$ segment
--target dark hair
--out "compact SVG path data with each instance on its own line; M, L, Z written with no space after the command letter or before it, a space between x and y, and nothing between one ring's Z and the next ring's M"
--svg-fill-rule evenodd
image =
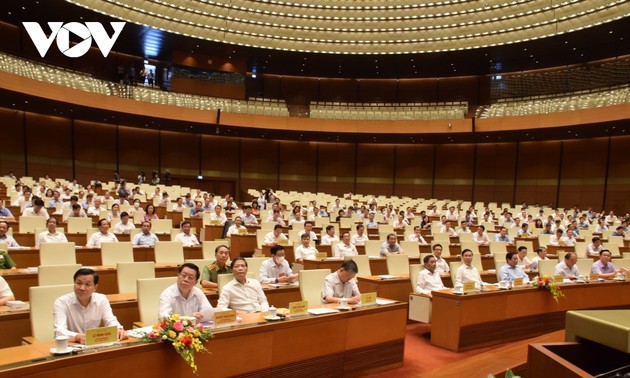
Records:
M97 224L100 227L101 226L103 221L108 222L110 222L105 218L103 218L99 220Z
M180 228L183 228L184 225L190 225L192 224L188 221L187 220L183 221L180 225Z
M547 249L543 247L539 247L536 249L536 253L539 254L543 251Z
M519 251L519 252L524 249L528 249L527 248L526 246L520 246L520 248L519 246L517 250Z
M461 256L462 256L467 252L471 252L469 253L474 254L472 250L467 248L463 250L462 249Z
M285 249L284 248L282 245L275 245L270 248L270 252L272 255L276 255L277 252Z
M426 255L423 259L423 263L426 264L428 263L431 258L435 258L436 257L430 254L428 255Z
M359 272L358 269L358 267L355 261L351 260L346 260L340 267L346 271L353 272L356 274Z
M278 224L277 224L274 226L274 230L278 229L282 229L283 227L282 225Z
M596 236L592 238L592 242L599 241L600 239L600 238Z
M357 232L360 228L364 228L364 225L362 224L357 224L356 228Z
M145 224L146 223L148 223L151 227L152 225L153 224L149 221L143 221L141 224L141 226Z
M576 255L576 253L574 252L569 252L565 255L564 259L567 260L569 260L571 256Z
M432 246L432 250L433 250L437 247L441 247L439 248L443 249L443 246L442 245L438 243L439 244L435 244Z
M300 238L302 239L309 238L310 238L310 234L308 233L303 233Z
M126 211L123 211L122 213L121 211L120 218L126 217L129 217L129 215Z
M512 259L515 254L514 252L507 252L506 257L506 261L510 261Z
M78 201L78 197L76 195L72 195L70 198L70 201Z
M72 209L74 210L75 209L81 209L81 205L77 203L77 204L72 205Z
M33 201L34 206L38 206L43 207L44 205L44 201L42 199L38 198Z
M94 280L94 285L98 284L99 280L99 276L98 275L93 269L87 268L82 268L78 270L77 270L74 275L73 277L73 281L77 281L75 280L80 276L92 275Z
M600 257L604 252L607 252L612 255L611 251L607 249L602 249L599 253Z
M184 268L188 268L194 270L196 274L196 279L198 280L200 277L200 272L198 266L192 263L185 263L181 265L178 270L178 273L181 273Z
M483 225L479 225L478 228L481 228L484 232L485 230L485 226Z
M217 252L218 254L219 249L223 247L225 247L228 251L229 254L230 249L227 245L221 244L222 245L218 245L215 249L215 256Z
M312 227L314 224L314 222L310 221L305 221L304 223L304 227L308 224L310 224Z
M234 269L234 266L237 261L242 261L244 262L246 267L248 266L246 259L243 257L239 256L239 257L234 258L231 263L230 267L232 268L230 269Z
M328 231L335 228L334 227L333 225L329 225L326 227L326 231Z

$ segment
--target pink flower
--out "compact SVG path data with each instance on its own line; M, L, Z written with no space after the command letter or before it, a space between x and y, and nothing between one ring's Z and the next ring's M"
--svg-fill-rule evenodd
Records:
M148 335L149 338L154 340L158 338L158 337L154 332L150 332Z
M178 321L173 323L173 328L176 332L180 332L183 331L184 327L183 323Z

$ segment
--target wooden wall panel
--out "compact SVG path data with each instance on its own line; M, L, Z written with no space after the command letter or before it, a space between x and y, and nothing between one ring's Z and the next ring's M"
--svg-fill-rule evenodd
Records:
M284 76L281 80L281 98L292 104L308 105L311 100L318 100L319 80L316 78L290 77Z
M26 126L26 138L29 152L28 165L29 174L35 177L45 176L47 173L52 178L72 178L73 174L72 169L72 151L71 120L59 117L48 116L32 113L26 113L25 128Z
M514 172L516 165L516 143L490 143L488 144L478 144L476 148L476 159L474 201L493 202L512 202L514 191Z
M278 141L261 139L241 139L241 170L240 193L246 193L248 189L260 189L268 187L274 188L278 188Z
M202 175L205 177L227 179L233 180L238 178L239 162L239 138L220 137L203 135L202 138L202 154L201 159Z
M358 89L356 80L352 79L339 79L323 78L319 80L320 84L319 94L320 93L319 101L325 101L355 102L358 101Z
M147 178L150 180L152 170L159 170L159 131L150 129L144 129L120 126L119 125L118 130L119 158L119 174L128 181L137 183L137 177L140 171L144 171Z
M300 142L282 141L279 146L279 170L280 174L279 181L279 187L286 191L293 190L303 192L316 192L317 184L317 144L308 142Z
M580 208L600 208L602 204L605 181L608 143L608 138L593 138L595 139L569 140L563 141L562 171L561 175L559 203L559 207L569 207L576 206Z
M439 91L438 101L444 102L451 101L467 101L470 103L477 103L478 83L478 79L475 77L453 77L451 78L440 78L438 91Z
M435 176L434 197L440 199L453 199L472 200L473 161L474 157L474 145L470 144L456 144L454 145L440 145L436 146Z
M526 202L532 204L538 203L542 205L556 205L559 166L561 159L561 141L533 141L519 143L519 153L517 167L516 203Z
M420 145L398 145L396 149L396 172L395 193L399 196L409 196L413 198L431 198L433 186L433 171L434 145Z
M200 145L200 137L198 134L161 131L160 136L161 158L161 170L162 176L167 169L173 176L184 176L195 177L199 175L200 163L199 149Z
M3 141L0 151L0 171L2 175L12 172L18 177L22 176L27 174L25 167L25 160L26 154L24 150L24 138L23 119L24 113L20 111L4 108L0 108L0 125L2 125L2 137Z
M438 80L433 78L430 79L400 79L398 85L399 101L402 102L438 102Z
M616 137L611 140L610 156L608 174L608 178L606 194L606 200L604 205L606 210L613 210L618 214L625 214L630 213L630 159L628 159L628 151L630 151L630 136L623 136L621 137Z
M359 102L398 102L398 81L393 79L385 80L379 79L362 79L358 81Z
M258 76L258 80L262 80L262 85L263 97L272 98L280 98L281 88L281 77L277 75L270 75L266 74L264 75Z
M364 194L373 193L380 195L393 195L394 173L395 145L359 144L357 151L357 164L356 193Z
M318 165L319 166L318 185L317 192L324 192L336 195L341 195L348 192L359 193L355 189L354 185L355 177L355 145L348 143L318 143L319 152Z
M110 181L113 177L113 173L116 169L116 126L82 121L74 121L75 159L76 177L79 182L84 183L92 179L97 178L103 181Z

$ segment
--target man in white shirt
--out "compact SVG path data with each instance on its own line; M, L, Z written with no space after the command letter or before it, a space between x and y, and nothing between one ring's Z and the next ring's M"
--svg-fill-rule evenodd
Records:
M341 242L335 244L334 257L339 258L344 258L347 256L357 256L358 252L355 246L350 241L350 236L349 232L343 232L342 235Z
M468 223L464 220L463 219L460 223L460 227L458 231L456 232L457 234L464 233L471 233L470 227L469 229L468 227Z
M346 260L341 266L341 268L334 272L329 274L324 280L322 291L322 298L324 303L339 303L342 298L347 299L348 304L358 304L360 301L360 292L354 278L358 272L358 268L357 263L351 260Z
M368 218L365 222L364 220L364 224L368 229L372 228L373 229L378 228L378 222L374 220L375 214L376 213L371 212L368 214Z
M576 280L579 276L579 273L577 267L577 257L576 253L572 252L568 252L565 256L564 261L557 264L554 270L554 275L562 275L566 279Z
M446 220L444 225L439 232L446 233L450 236L448 237L453 237L458 236L457 232L453 229L451 225L451 221Z
M309 234L311 240L317 240L317 236L315 232L312 229L314 225L314 221L305 221L304 224L304 229L298 233L298 236L302 237L301 236L306 233Z
M600 251L604 249L603 248L601 240L599 237L593 237L592 239L592 243L588 243L586 250L586 257L592 257L599 256Z
M90 216L100 216L100 211L104 209L105 208L101 208L101 199L99 198L95 198L92 206L90 206L87 210L87 215Z
M230 237L235 234L243 233L247 233L247 229L246 227L242 225L242 219L240 216L236 216L234 220L234 222L228 229L226 233L226 237Z
M291 283L296 281L297 275L293 273L288 263L285 259L285 254L284 247L280 245L275 245L270 248L271 257L263 262L260 267L259 281L263 284Z
M296 262L302 264L304 263L303 259L315 260L318 252L316 248L309 245L311 240L309 235L305 233L300 236L301 240L301 245L294 249L294 253Z
M509 245L513 244L512 243L512 241L508 234L507 229L506 227L501 227L501 228L499 233L495 235L494 241L501 241L505 242Z
M57 220L55 217L51 217L46 221L47 231L41 232L38 236L36 240L36 247L39 247L42 243L53 242L51 243L67 242L67 238L63 233L57 232L56 228L57 226Z
M443 248L441 244L434 244L432 247L432 251L433 255L436 259L436 269L437 273L441 274L444 273L449 273L450 271L450 267L447 261L441 257L443 250Z
M356 246L358 245L361 246L365 245L365 242L369 240L368 236L365 232L365 226L362 224L358 224L356 227L357 233L353 235L351 239L351 243Z
M109 232L110 224L108 220L103 218L98 221L98 225L99 231L94 233L90 238L87 244L88 247L96 247L100 248L102 243L107 242L118 242L117 237L113 233Z
M521 267L525 272L529 271L531 267L531 262L528 258L527 255L528 251L526 246L519 246L517 250L518 263L517 265Z
M477 243L477 244L481 246L488 246L490 241L488 236L485 232L485 228L483 225L479 225L476 232L473 235L473 241Z
M397 218L392 224L394 230L402 230L404 231L406 226L410 225L409 224L402 214L398 214Z
M409 235L408 238L409 241L414 241L421 245L428 245L428 244L422 236L421 233L421 226L414 226L414 230L413 228L414 233Z
M227 220L226 214L222 213L222 209L221 205L216 205L214 208L214 213L210 214L210 221L214 221L219 223L220 225L224 225Z
M457 211L456 211L454 206L450 206L452 207L449 207L449 211L446 214L446 219L452 221L457 221L459 216Z
M178 314L184 316L193 316L200 322L212 320L213 316L213 309L206 296L201 289L196 286L200 276L199 268L195 264L189 263L184 263L179 267L177 279L176 283L166 288L161 294L159 300L159 317L164 318L168 317L172 314Z
M273 231L268 233L265 237L263 243L265 245L273 246L279 244L287 244L288 240L287 236L283 234L283 227L279 224L275 224Z
M191 225L189 221L185 221L181 223L180 229L183 231L176 236L174 241L178 241L182 243L184 247L196 246L200 244L196 236L191 233Z
M252 209L250 205L246 205L243 209L243 213L239 214L242 218L245 225L257 225L258 223L257 218L252 213Z
M135 235L132 241L132 246L143 246L148 247L152 246L159 241L158 237L154 233L150 232L152 225L150 221L143 221L141 225L141 232Z
M117 223L114 227L114 233L117 234L127 234L131 233L131 230L135 229L135 225L131 222L129 222L129 214L126 212L122 212L120 215L120 222Z
M26 207L22 213L22 216L39 216L43 217L47 220L50 217L47 211L44 207L44 202L40 198L36 198L33 202L33 207Z
M285 226L286 224L282 218L281 217L280 211L276 209L275 211L274 209L272 215L267 218L266 221L267 222L273 222L277 223L282 226Z
M293 220L292 218L289 222L289 226L293 228L295 224L305 223L305 221L303 217L302 216L301 211L297 210L293 215Z
M456 283L465 283L470 281L475 282L475 287L480 288L482 282L480 274L477 268L472 265L473 257L473 252L469 249L464 249L461 254L463 263L456 271Z
M12 221L16 219L15 218L13 215L10 210L5 207L4 206L4 200L0 199L0 219L4 220L8 220Z
M432 291L440 290L445 289L441 279L440 274L436 269L436 258L431 255L426 255L423 259L425 269L420 271L417 278L416 293L420 293L432 298Z
M335 229L333 225L328 225L325 230L326 234L322 237L321 244L322 245L332 245L334 241L339 241L338 237L335 234Z
M574 235L574 233L573 229L567 229L566 234L566 235L561 237L560 242L560 244L564 243L565 246L574 246L577 241Z
M101 326L116 326L118 329L118 339L122 340L127 338L127 334L117 319L113 314L110 304L106 296L96 292L99 278L94 270L87 268L81 268L74 275L74 292L61 296L55 300L53 310L53 320L55 336L65 336L69 337L71 342L75 342L81 344L85 344L85 333L87 329L96 328Z
M0 277L0 306L5 306L8 301L11 301L15 299L14 295L8 284L5 279L1 276Z
M248 268L246 260L242 257L236 257L231 264L232 274L234 275L234 279L224 286L217 304L217 308L221 310L231 309L248 313L261 312L265 312L270 308L266 297L258 280L247 278L247 274Z

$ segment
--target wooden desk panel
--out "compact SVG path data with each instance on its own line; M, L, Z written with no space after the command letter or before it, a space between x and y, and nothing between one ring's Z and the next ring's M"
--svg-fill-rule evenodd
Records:
M532 337L564 328L565 311L575 309L612 308L630 308L630 282L604 282L587 284L562 284L561 289L565 296L556 303L548 291L529 287L506 291L497 291L464 295L455 295L448 291L434 292L433 307L432 344L454 351L458 351Z
M220 239L222 238L224 226L220 225L208 225L204 227L204 237L203 241L211 241L215 240Z
M402 304L393 304L322 316L309 316L299 319L269 323L262 320L263 314L246 314L242 324L248 326L213 332L215 337L206 344L210 354L197 354L196 359L200 375L223 377L247 374L251 376L288 376L298 371L305 376L338 376L345 373L356 375L368 369L401 366L403 361L406 320L406 306ZM0 366L25 360L47 359L40 362L33 363L0 372L5 377L52 377L78 374L87 371L107 371L107 376L120 376L128 374L140 361L147 366L134 372L134 376L152 378L157 376L186 377L191 375L190 369L167 343L138 344L131 341L119 348L67 357L50 358L48 350L53 343L40 343L8 349L0 355ZM374 335L367 335L364 329L379 329ZM359 358L367 354L376 358ZM385 355L387 363L378 355Z
M230 252L231 258L242 257L251 257L257 247L256 235L254 234L241 235L235 234L230 237Z

